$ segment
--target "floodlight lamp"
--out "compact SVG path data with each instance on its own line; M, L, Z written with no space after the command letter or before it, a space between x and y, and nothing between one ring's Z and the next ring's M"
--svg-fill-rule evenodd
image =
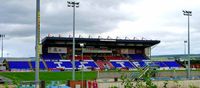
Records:
M186 39L184 42L185 43L187 43Z
M71 4L77 4L75 2L71 2Z
M79 5L79 2L75 3L78 5Z
M189 11L187 12L190 14L193 12Z
M0 34L0 37L5 37L5 35L4 34Z
M84 43L80 43L80 47L84 47Z

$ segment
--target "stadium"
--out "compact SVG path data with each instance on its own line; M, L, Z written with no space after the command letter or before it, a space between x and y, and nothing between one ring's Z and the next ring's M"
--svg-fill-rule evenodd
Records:
M161 41L155 40L136 40L114 39L92 38L76 38L75 58L76 62L75 61L76 69L81 69L82 65L84 69L91 70L120 69L133 70L138 68L136 67L144 67L147 65L153 65L153 64L157 65L162 69L170 69L182 67L177 62L173 61L159 62L153 62L152 64L149 58L150 56L150 47L154 45L159 43ZM42 51L40 63L40 70L60 71L64 70L68 70L72 69L72 38L58 37L47 37L42 40ZM35 69L35 62L33 61L26 61L22 60L20 61L16 61L8 60L7 62L6 60L8 70L13 71L20 70L21 69L27 70L31 70ZM80 44L84 44L83 48L82 46L81 48Z
M72 37L60 37L46 36L42 41L42 45L40 58L40 80L46 81L48 84L48 81L64 81L68 80L67 85L73 88L75 88L72 86L79 85L84 88L91 88L88 86L92 86L90 82L97 81L97 85L101 88L106 88L104 82L107 79L106 83L110 82L120 82L121 84L120 78L123 72L129 75L137 75L139 69L143 69L144 71L149 70L148 67L152 68L158 72L154 74L154 80L171 80L175 77L177 79L182 80L186 77L185 66L180 60L176 60L174 59L170 60L164 59L166 60L151 60L151 48L161 42L158 40L148 40L140 39L142 40L134 39L121 39L103 38L97 37L99 38L75 38L75 63L76 79L75 77L76 82L69 82L72 78L73 61L72 58ZM1 75L12 80L19 80L23 85L23 81L32 81L32 83L34 79L35 63L35 58L6 58L2 60L1 70L5 71L0 74ZM197 78L194 79L198 79L198 78L199 71L193 72L193 76ZM120 88L124 85L122 85L118 88ZM173 72L176 70L178 72ZM194 68L198 69L199 67ZM24 77L29 76L31 77Z
M192 11L188 10L182 10L183 14L180 14L188 17L188 32L187 41L185 38L185 31L183 27L183 21L177 16L175 12L183 8L188 7L188 2L185 1L181 2L175 0L176 5L173 5L171 1L150 1L146 0L136 1L129 0L121 1L104 0L98 1L88 0L82 1L83 5L76 14L75 8L79 8L80 2L75 1L61 1L41 0L23 1L3 1L0 6L4 10L0 10L2 14L0 19L4 19L0 23L0 27L2 29L0 36L2 44L0 63L0 88L200 88L200 60L200 54L191 54L190 50L199 53L198 44L197 40L199 36L198 32L198 22L191 28L195 38L192 38L191 40L195 39L194 43L194 47L190 49L190 16L192 16ZM160 49L157 56L151 53L153 48L162 43L163 45ZM143 35L148 38L154 38L160 40L154 40L142 38L129 38L134 36ZM189 7L200 9L193 6L199 7L198 2L193 1ZM181 49L180 44L184 39L184 54L180 54ZM91 32L93 36L99 34L102 35L97 37L82 37L81 35L90 35ZM48 35L47 33L60 34L58 36L53 36L49 35L42 38L40 36ZM33 41L35 42L35 49L24 49L34 44ZM5 35L8 41L6 43L6 49L3 48ZM60 35L61 34L69 33L70 37L64 37ZM69 8L66 14L65 7L72 8L72 15ZM29 57L22 57L25 55L32 55L34 52L35 56ZM122 39L117 36L129 36ZM71 30L73 30L73 37L71 37ZM10 51L14 55L8 56ZM163 40L169 44L163 44ZM26 52L22 52L18 49L22 49ZM77 32L80 36L76 38ZM107 38L100 37L102 36L108 36ZM174 52L180 55L173 55ZM7 57L5 57L5 53L7 53ZM41 5L41 13L40 10L40 3ZM35 30L35 35L34 32L30 30ZM166 54L173 54L171 55L164 55Z

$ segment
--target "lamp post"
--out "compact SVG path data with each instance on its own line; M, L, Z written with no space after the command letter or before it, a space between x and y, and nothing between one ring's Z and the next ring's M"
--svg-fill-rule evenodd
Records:
M72 7L73 9L73 48L72 46L73 50L72 61L73 68L72 71L73 69L72 74L72 80L75 80L75 8L78 8L79 6L79 2L71 1L67 1L68 5L68 7Z
M3 38L6 36L4 34L0 34L0 37L2 40L1 53L1 57L3 60Z
M82 61L83 63L83 51L84 43L80 43L80 47L82 47L82 54L81 52ZM82 74L81 72L82 76L82 86L83 86L83 70L84 66L82 64ZM82 88L83 88L83 87L82 87Z
M40 82L39 77L39 65L40 55L39 57L40 53L40 0L36 0L36 29L35 44L35 88L39 88L40 87L39 84L39 80Z
M187 41L185 39L184 44L184 64L186 67L186 60L185 62L186 56L186 45Z
M187 76L189 80L190 78L191 72L190 69L191 71L190 66L190 22L189 17L192 16L192 11L183 10L183 14L184 16L188 16L188 67Z

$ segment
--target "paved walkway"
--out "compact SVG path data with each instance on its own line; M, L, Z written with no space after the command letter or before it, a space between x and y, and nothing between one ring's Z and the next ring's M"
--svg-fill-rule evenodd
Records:
M0 76L0 83L5 82L11 83L12 81L12 80L3 76Z

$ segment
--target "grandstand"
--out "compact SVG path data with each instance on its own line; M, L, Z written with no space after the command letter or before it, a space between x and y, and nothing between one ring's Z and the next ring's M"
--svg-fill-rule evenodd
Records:
M115 39L91 38L76 38L75 51L75 65L77 70L81 69L88 70L109 70L107 69L113 70L118 69L133 70L138 68L142 68L148 66L155 66L159 68L157 69L178 69L182 67L183 66L179 63L173 60L163 61L151 61L149 57L150 57L150 47L160 43L160 41L158 40L147 40ZM40 62L40 70L62 71L67 70L71 70L72 68L72 38L68 37L45 37L42 41L42 52ZM11 60L6 60L7 65L7 69L12 71L21 70L28 70L30 71L35 69L35 61L31 59L26 59L28 60L17 60L19 61ZM80 47L80 44L84 44L84 47Z

